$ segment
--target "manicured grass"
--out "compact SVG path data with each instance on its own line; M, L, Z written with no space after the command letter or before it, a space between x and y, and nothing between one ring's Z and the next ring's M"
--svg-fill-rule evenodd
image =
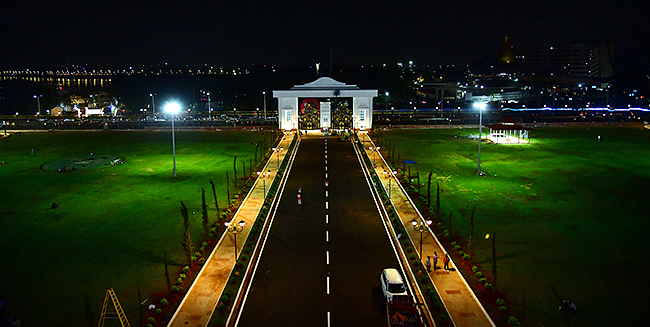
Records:
M395 145L397 158L416 161L411 166L411 173L421 172L422 193L426 196L426 175L433 170L432 200L435 204L435 181L441 185L441 213L446 225L449 212L453 208L452 232L462 236L467 242L471 209L476 204L473 258L485 273L491 273L491 242L485 240L484 235L497 233L498 287L508 298L508 305L526 326L609 326L642 325L646 323L643 312L648 295L644 271L650 247L645 239L648 226L647 204L650 193L650 132L640 127L577 127L573 128L539 128L531 131L532 144L526 145L500 145L483 143L481 155L482 169L487 175L484 179L477 176L478 143L465 138L454 138L455 134L477 134L477 130L399 130L381 133L382 151L389 150L388 142ZM576 303L579 313L573 317L558 309L562 299L568 299ZM597 142L597 135L601 135L604 142ZM522 304L525 295L525 318Z
M170 273L174 276L186 262L180 243L183 231L180 201L184 201L190 212L192 238L197 248L205 237L201 224L201 188L205 188L211 221L215 221L216 212L209 179L215 182L221 208L226 208L226 171L233 179L233 157L237 155L238 177L243 178L241 161L245 161L248 172L249 160L254 158L255 146L251 143L266 139L262 132L176 132L177 178L172 178L171 133L129 132L65 132L61 133L23 133L0 140L0 166L0 184L2 188L0 207L0 299L4 299L12 315L32 326L87 326L90 313L96 326L107 287L113 287L132 324L138 326L137 289L139 284L144 299L154 292L165 290L163 251L169 250ZM123 165L62 173L42 170L40 166L51 161L76 155L86 155L92 152L96 155L118 155L124 159ZM51 210L54 201L60 206Z

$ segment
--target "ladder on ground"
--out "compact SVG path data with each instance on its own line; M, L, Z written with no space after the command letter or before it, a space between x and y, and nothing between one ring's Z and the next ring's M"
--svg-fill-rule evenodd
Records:
M105 298L103 304L102 311L100 316L99 323L98 327L103 327L106 318L108 303L109 298L110 298L115 308L116 312L114 313L108 313L116 315L111 319L119 319L122 327L131 327L126 316L112 287L106 291Z

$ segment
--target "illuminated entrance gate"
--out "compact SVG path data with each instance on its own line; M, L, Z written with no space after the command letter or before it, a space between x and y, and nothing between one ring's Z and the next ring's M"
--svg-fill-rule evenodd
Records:
M332 129L345 129L352 128L352 111L349 107L349 101L347 100L342 101L338 100L332 113Z
M320 129L320 104L317 100L313 99L307 99L302 102L300 107L299 118L299 129L303 130L307 130Z
M278 99L278 114L279 128L283 130L312 129L344 129L365 130L372 128L372 99L377 96L377 90L362 90L355 85L349 85L339 82L328 77L323 77L313 82L302 85L296 85L289 90L273 91L273 97Z

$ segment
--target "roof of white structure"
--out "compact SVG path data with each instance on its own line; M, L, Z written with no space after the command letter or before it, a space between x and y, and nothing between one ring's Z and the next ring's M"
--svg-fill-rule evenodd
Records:
M290 89L293 90L344 90L342 89L349 90L359 90L360 88L355 85L348 85L344 83L335 80L329 77L322 77L311 83L307 83L303 85L296 85Z
M289 90L273 90L273 96L277 98L284 97L316 97L327 98L335 96L344 97L376 97L378 90L363 90L355 85L349 85L335 80L329 77L322 77L313 82L302 85L296 85Z

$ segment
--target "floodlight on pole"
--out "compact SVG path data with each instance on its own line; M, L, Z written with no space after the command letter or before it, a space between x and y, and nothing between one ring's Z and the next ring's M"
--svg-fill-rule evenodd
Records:
M165 107L165 111L171 114L172 114L172 140L173 162L173 177L176 178L176 171L175 150L175 134L174 129L175 131L174 124L175 116L180 110L180 106L178 103L174 102L169 102Z
M478 175L480 176L482 175L481 168L481 150L482 128L482 113L485 108L486 108L486 103L482 102L475 102L473 106L479 110L479 137L478 158Z

